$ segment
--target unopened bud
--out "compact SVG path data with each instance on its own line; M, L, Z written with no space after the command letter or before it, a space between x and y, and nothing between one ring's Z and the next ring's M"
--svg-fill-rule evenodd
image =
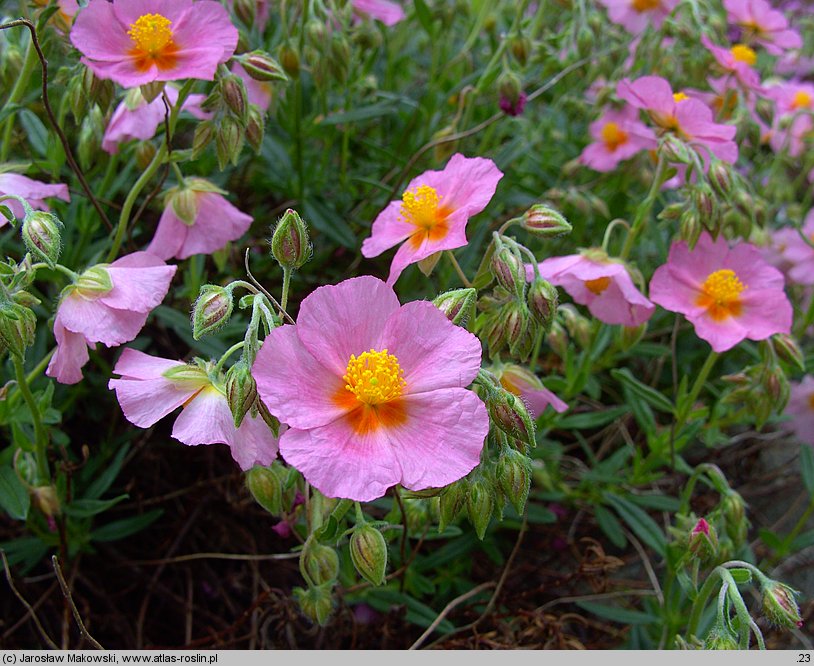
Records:
M245 122L248 112L248 97L245 82L239 76L232 74L228 74L221 77L220 82L220 88L222 97L226 104L229 108L241 122Z
M546 238L555 237L571 232L572 228L571 224L566 220L564 216L552 208L543 204L535 204L523 214L523 218L522 227L527 231L535 235Z
M476 290L472 288L463 288L442 293L433 300L432 302L452 323L465 328L474 315L477 296Z
M155 81L140 85L140 91L145 101L149 103L155 100L163 91L165 87L165 81Z
M673 221L679 219L684 211L686 210L686 204L682 202L675 202L664 207L657 217L661 220Z
M467 514L470 522L473 526L479 539L483 540L487 528L491 519L495 507L494 488L492 484L485 478L481 476L470 483L466 500Z
M215 139L218 162L221 171L230 163L236 165L244 143L244 131L237 119L231 116L225 116L221 121Z
M683 141L673 134L667 134L662 139L660 149L663 156L670 162L676 163L689 164L693 161L688 147Z
M805 360L802 351L795 338L787 334L776 334L771 339L774 345L774 348L778 356L783 360L793 365L801 371L805 371Z
M517 250L501 242L496 235L496 248L491 260L491 270L498 283L509 292L518 296L522 296L525 289L525 268Z
M60 230L63 225L56 215L41 211L37 211L25 217L22 227L22 237L28 251L37 259L46 263L49 267L53 268L59 256L61 248L61 237Z
M502 322L501 331L504 342L510 346L520 342L525 334L529 324L529 314L527 306L524 302L513 302L508 304L501 310L502 316Z
M496 477L500 488L517 513L522 515L530 489L532 473L531 461L526 455L508 447L501 454L496 467Z
M333 610L332 583L327 583L322 585L310 587L306 590L298 587L293 590L294 597L297 601L302 612L309 620L322 626L326 624Z
M737 638L732 633L726 626L719 624L710 631L704 642L703 649L708 650L735 650L739 649Z
M562 316L566 328L571 338L582 348L587 348L590 346L591 334L591 326L589 320L578 312L574 306L568 304L560 307L558 311Z
M688 543L688 549L702 561L708 561L716 556L718 549L718 540L716 530L704 518L700 518L691 531Z
M198 340L205 335L215 332L227 323L231 315L233 307L232 291L217 285L203 285L192 310L193 338Z
M258 398L256 382L247 363L243 359L230 368L226 375L225 386L226 398L233 416L235 428L239 428L245 416L255 404Z
M195 222L198 215L198 198L194 190L188 187L182 186L178 188L174 188L168 192L168 199L167 203L171 206L172 211L179 220L188 226L192 226Z
M786 585L777 581L767 581L763 587L762 600L763 612L772 624L790 629L803 627L799 608L795 598L798 592Z
M288 209L275 227L271 240L271 253L283 269L298 269L310 259L312 252L307 226L297 212L292 209Z
M709 168L708 177L709 181L716 193L725 198L729 196L732 190L732 176L729 167L724 163L714 159Z
M362 524L355 527L350 538L349 548L352 561L358 573L367 581L376 587L384 583L388 554L386 541L380 531L368 524Z
M704 219L710 219L714 218L717 212L715 198L711 188L705 184L697 184L692 191L692 196L693 202L700 216Z
M192 147L192 158L197 159L211 142L215 137L216 131L216 127L214 122L210 120L204 120L197 124L193 138ZM138 145L144 145L144 142Z
M103 265L97 265L87 269L81 274L73 284L73 288L85 295L98 295L109 292L113 289L113 284L109 273Z
M257 155L261 152L264 137L265 125L264 115L256 105L250 103L245 133L246 140Z
M509 45L511 53L521 66L525 67L532 49L532 44L530 39L524 35L518 34L513 38L512 38Z
M57 490L53 485L46 485L33 488L31 491L35 504L44 515L50 518L61 514L61 507Z
M297 51L287 44L283 44L280 48L279 53L279 61L285 73L292 78L298 78L300 73L300 59Z
M350 65L351 55L350 44L345 36L340 33L334 33L331 38L330 45L329 57L327 62L328 68L334 78L339 82L344 82L348 76Z
M337 552L332 548L318 542L312 535L305 543L299 560L301 573L309 585L318 585L335 582L339 572L339 561Z
M281 64L264 51L256 50L240 57L239 61L250 77L255 80L264 82L273 81L287 81L288 78Z
M282 485L278 476L274 473L270 467L265 467L257 465L246 472L246 485L253 498L267 511L274 516L280 515L282 508Z
M233 0L233 8L236 16L247 26L251 27L255 22L257 6L257 0Z
M6 350L11 354L23 358L26 348L33 345L36 326L36 317L31 309L10 301L0 304L0 351Z
M439 526L439 531L445 530L447 526L453 523L466 505L469 484L468 479L464 478L448 486L440 496L439 501L439 511L440 515Z
M137 143L135 150L135 161L138 168L142 171L146 170L154 158L157 150L153 143L145 141L142 141Z
M543 328L546 332L550 329L557 311L558 303L558 293L556 287L546 280L539 278L535 278L529 287L526 298L529 311L534 318Z
M500 75L497 80L497 88L501 99L507 100L512 106L516 105L522 92L522 84L520 78L512 70L506 69Z
M488 397L487 404L489 414L494 424L508 435L519 440L528 446L532 447L536 446L534 423L525 405L521 399L509 391L500 387L492 391Z
M697 211L688 207L681 215L679 226L679 233L681 240L686 242L690 250L694 248L701 235L705 228Z
M105 127L105 121L99 106L94 104L88 113L85 114L81 123L78 135L78 154L80 165L86 170L90 168L94 162L101 146Z
M555 320L552 324L546 339L548 344L555 353L563 359L567 354L569 342L569 337L567 331L559 321Z

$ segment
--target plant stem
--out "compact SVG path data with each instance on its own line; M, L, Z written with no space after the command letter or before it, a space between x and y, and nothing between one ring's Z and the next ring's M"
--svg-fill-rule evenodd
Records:
M467 278L454 255L450 250L443 251L451 262L455 270L466 288L472 288L472 284Z
M43 425L38 405L28 385L22 358L16 354L10 354L14 365L18 388L31 413L35 436L35 456L38 476L40 481L44 483L50 481L50 472L47 457L48 434Z
M720 355L716 351L711 351L700 371L689 393L685 399L683 407L678 415L678 419L675 432L679 432L685 423L694 403L701 391L708 377L711 370Z
M292 272L290 268L283 268L283 281L280 305L281 307L281 311L285 313L288 302L288 298L290 287L290 281Z
M623 248L619 256L623 260L627 259L635 242L645 226L659 193L666 164L665 159L660 152L656 169L650 189L645 199L637 210L633 223L626 238Z
M216 365L214 369L215 373L219 373L221 370L226 360L235 352L241 349L245 346L245 341L240 341L228 349L221 357Z

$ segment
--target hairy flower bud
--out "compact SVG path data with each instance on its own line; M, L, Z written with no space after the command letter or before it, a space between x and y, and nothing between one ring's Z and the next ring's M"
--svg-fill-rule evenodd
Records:
M292 209L288 209L276 225L270 242L272 255L283 269L298 269L310 259L312 252L307 226L297 212Z
M717 624L708 634L704 642L703 649L708 650L738 650L738 643L737 639L728 628L721 624Z
M291 46L285 43L280 47L279 54L279 61L285 73L292 78L299 78L300 72L300 61L299 54Z
M526 455L508 447L501 454L496 467L496 478L500 488L517 513L522 515L530 489L532 470L531 460Z
M771 339L774 345L774 348L778 356L783 360L793 365L801 371L805 371L805 360L801 348L793 336L786 334L776 334Z
M679 229L679 233L681 240L685 241L690 249L694 248L704 230L704 226L697 211L688 207L680 216Z
M299 561L301 574L310 585L319 585L327 583L333 583L337 578L339 571L339 561L337 552L332 548L318 542L312 535L305 543Z
M221 121L215 137L216 151L220 170L223 170L229 163L236 165L244 143L244 132L238 120L231 116L225 116Z
M5 351L20 358L24 357L26 348L33 345L36 326L36 317L31 309L10 301L0 304L0 352Z
M688 550L704 562L712 560L716 556L718 549L718 540L715 528L711 525L703 518L700 518L690 533L688 543Z
M467 514L470 522L473 526L479 539L483 540L487 528L490 522L495 506L495 493L493 485L489 480L480 475L470 483L466 500Z
M225 386L226 398L233 416L235 428L239 428L245 416L255 405L258 399L257 386L248 364L245 360L241 360L230 368L226 375Z
M166 203L170 205L174 214L187 226L193 226L198 215L198 199L193 189L182 185L180 188L174 188L168 192Z
M246 472L246 485L253 498L267 511L274 516L280 515L282 508L282 485L279 478L270 467L265 467L257 465Z
M246 140L255 153L259 154L262 148L265 130L265 124L264 115L256 105L250 103L245 133Z
M707 219L711 220L715 218L717 213L717 208L714 194L710 186L703 183L695 186L692 191L692 196L693 202L698 212L702 219Z
M368 524L362 524L355 527L350 538L349 549L353 564L359 574L367 581L376 587L384 583L388 554L386 541L380 531Z
M551 283L541 278L535 278L528 289L526 298L529 311L534 318L543 328L547 332L549 331L557 311L558 303L558 291Z
M472 319L474 315L477 296L477 291L472 288L463 288L445 292L436 297L432 302L452 323L465 328Z
M709 181L716 193L725 198L729 196L732 190L732 177L730 167L718 160L713 160L709 168L708 177Z
M445 530L448 525L452 524L459 515L466 505L466 501L468 493L469 483L467 479L463 478L448 486L440 496L439 501L439 511L440 515L439 526L439 531Z
M552 208L543 204L535 204L524 213L523 218L522 227L527 231L535 235L546 238L555 237L572 232L572 225L566 220L564 216Z
M192 315L193 337L196 341L204 336L216 331L228 322L233 309L233 298L231 290L217 285L202 285L198 298L193 307Z
M193 136L192 149L192 158L197 159L211 142L215 138L216 132L216 126L214 122L210 120L205 120L198 123Z
M49 267L53 268L59 256L61 248L61 237L60 230L63 225L57 216L47 212L37 211L25 217L22 227L22 237L28 251L37 259L46 263Z
M273 81L287 81L288 77L283 69L282 65L265 51L260 50L256 50L240 56L239 61L251 78L255 80L264 82Z
M497 427L510 436L519 440L528 446L532 447L536 446L534 423L523 401L517 396L502 387L498 387L489 393L487 400L487 406L491 420Z
M332 583L315 586L311 586L306 590L298 587L293 590L294 597L297 601L302 612L308 619L322 626L326 624L333 610Z
M516 34L510 41L509 46L511 53L521 66L525 67L532 49L532 44L529 38L522 34Z
M798 593L790 587L777 581L770 581L765 582L762 592L762 604L763 612L772 624L790 629L802 627L802 622L799 607L795 598Z
M491 270L497 281L503 288L519 297L523 296L526 281L524 265L518 251L514 248L503 243L495 233L496 248L491 260Z
M245 83L239 76L232 74L228 74L221 77L219 84L222 97L227 106L241 122L245 123L248 113L248 96Z
M679 138L672 134L667 134L662 139L660 150L662 154L669 162L687 164L692 163L692 158L690 154L690 148Z

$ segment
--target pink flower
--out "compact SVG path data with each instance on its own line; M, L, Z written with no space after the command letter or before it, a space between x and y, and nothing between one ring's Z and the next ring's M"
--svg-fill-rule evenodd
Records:
M110 264L100 264L89 269L64 290L57 310L54 326L57 348L45 373L63 384L75 384L83 379L81 369L89 359L88 346L95 348L95 343L100 342L109 347L117 346L133 340L142 329L149 314L165 297L176 268L145 252L136 252L119 259Z
M768 96L775 101L776 109L770 140L771 147L777 152L787 150L790 156L797 157L803 153L806 142L812 134L814 127L814 84L793 81L774 86L768 90Z
M705 231L691 252L685 242L675 242L671 247L667 263L657 268L650 282L650 296L652 301L671 311L683 314L693 325L698 336L709 343L715 352L723 352L733 347L744 339L763 340L777 333L789 333L792 320L792 308L783 289L784 281L782 274L763 259L757 247L747 243L739 243L730 248L723 236L714 241Z
M814 248L803 239L797 229L790 227L786 227L775 231L772 235L772 243L773 249L777 256L777 263L784 271L790 280L799 284L808 285L814 284ZM807 215L801 231L814 243L814 208Z
M673 93L671 86L665 79L655 76L644 76L632 82L628 79L623 79L618 85L616 94L636 108L646 110L654 123L664 132L672 132L685 141L696 147L704 147L720 159L732 164L737 160L738 152L737 144L732 140L736 133L736 126L719 124L713 121L712 111L699 100L690 98L684 93Z
M677 5L680 0L599 0L608 10L608 14L611 21L623 26L627 31L633 34L639 34L649 27L659 28Z
M483 158L467 158L460 154L454 154L442 171L427 171L410 182L400 201L391 201L373 223L371 236L362 243L362 254L366 257L374 257L402 242L393 259L387 283L393 285L406 266L420 261L439 251L461 247L467 244L465 229L469 218L483 210L490 201L503 174L491 160Z
M154 137L158 127L164 123L166 110L161 95L148 104L137 87L129 91L126 97L116 108L105 131L102 143L103 150L114 155L118 150L119 144L132 139L148 140ZM200 106L206 96L199 94L192 94L187 97L182 108L201 120L208 118L212 115L203 111ZM176 105L178 97L178 89L171 85L164 87L170 104Z
M209 254L225 247L228 242L238 239L248 230L252 222L252 217L240 211L222 196L227 193L202 179L190 178L180 187L167 192L165 208L161 216L153 239L146 250L165 260L172 258L184 259L196 254Z
M392 26L401 21L405 18L405 13L402 7L398 3L387 0L351 0L351 4L355 12L380 21L388 27Z
M122 377L110 380L109 388L114 390L125 417L136 426L146 429L179 407L184 407L173 426L172 437L189 446L220 443L229 445L233 459L246 471L255 465L269 465L277 456L277 440L261 417L252 418L249 413L245 416L239 428L235 428L232 414L222 389L214 384L208 375L208 368L156 357L128 348L123 351L113 371Z
M785 413L791 417L790 427L800 441L814 446L814 375L805 375L800 383L790 382L790 398Z
M787 19L781 12L774 10L766 0L722 0L730 22L740 25L743 31L742 41L752 42L762 45L768 52L774 55L781 55L785 49L793 49L800 48L803 44L801 37L797 31L790 29Z
M0 196L10 194L19 196L26 200L33 209L47 211L51 210L45 202L46 198L55 197L67 202L71 201L67 185L61 184L46 184L19 174L11 173L0 173ZM0 204L8 207L17 219L21 219L25 216L22 204L12 199L1 201ZM0 215L0 226L6 225L8 221L5 216Z
M656 308L635 286L624 264L609 259L605 253L594 249L580 254L549 258L538 265L540 276L555 285L563 287L576 302L587 306L590 312L598 319L608 324L619 324L630 327L639 326L650 318ZM526 270L528 279L534 278L533 265L527 265Z
M469 332L452 324L435 306L422 300L401 306L392 288L376 278L365 276L318 288L302 302L296 326L282 326L271 331L259 352L253 370L260 397L271 412L290 427L280 438L280 452L287 462L298 469L308 481L328 496L367 501L383 496L388 488L396 483L413 490L445 486L463 477L477 465L489 424L485 406L475 393L464 388L478 375L481 359L481 343Z
M217 65L226 61L234 53L238 39L238 31L231 23L226 8L213 0L126 0L90 0L88 6L79 12L70 35L72 43L83 55L82 60L99 78L112 80L125 87L134 87L155 81L166 81L190 78L213 80Z
M584 149L579 159L585 165L597 171L606 172L614 170L620 161L630 158L642 150L656 149L658 145L654 132L639 121L637 111L626 105L622 110L606 110L600 118L589 126L590 135L595 141Z
M744 44L736 44L728 49L713 44L706 35L701 35L701 42L711 53L720 67L726 72L736 77L741 84L748 89L758 90L761 88L759 74L753 67L757 60L757 55L750 47Z
M522 399L534 419L543 414L549 405L558 413L562 413L568 409L568 405L552 392L546 388L538 377L527 369L518 365L502 363L489 368L498 380L503 388Z

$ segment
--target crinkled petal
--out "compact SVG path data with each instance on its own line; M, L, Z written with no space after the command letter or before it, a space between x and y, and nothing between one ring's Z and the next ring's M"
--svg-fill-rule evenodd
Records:
M62 324L59 312L54 322L54 334L57 345L56 350L50 361L46 370L46 375L55 379L59 382L65 384L75 384L82 380L83 376L81 369L89 361L88 345L84 337L80 334L69 331Z
M148 314L110 308L104 305L98 300L88 300L74 293L67 296L61 301L58 312L63 325L69 330L83 335L88 342L101 342L109 347L119 345L132 340L136 337L145 324Z
M374 221L371 230L371 236L364 240L362 246L362 254L366 257L374 257L406 240L416 231L416 227L403 220L401 216L402 201L392 201L377 217Z
M167 206L162 213L154 236L146 251L164 260L179 256L185 244L190 228L181 221L173 212L171 206Z
M107 268L114 288L98 300L108 307L135 312L149 312L160 304L168 292L170 283L177 269L177 266L168 266L155 257L158 265L141 267L118 266L114 263ZM137 253L151 257L147 252Z

